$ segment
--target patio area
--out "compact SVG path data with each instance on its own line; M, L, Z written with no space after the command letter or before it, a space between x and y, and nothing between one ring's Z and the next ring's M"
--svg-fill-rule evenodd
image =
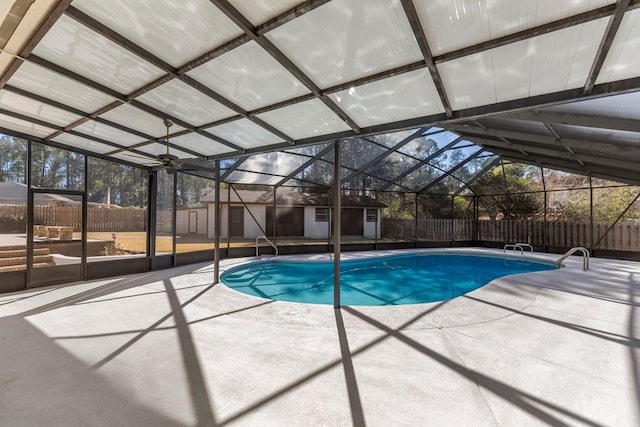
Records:
M386 307L333 307L263 300L232 291L222 284L212 285L213 264L201 264L119 278L34 289L0 296L0 425L24 426L41 425L152 425L156 426L211 425L374 425L546 425L633 426L640 425L640 320L636 311L640 294L640 263L592 258L590 271L583 272L581 258L569 257L563 269L502 278L464 296L439 303ZM500 250L464 249L485 254L503 254ZM223 269L248 259L221 261ZM535 254L542 259L557 260L557 255ZM359 255L345 252L343 259ZM329 259L328 253L312 257Z

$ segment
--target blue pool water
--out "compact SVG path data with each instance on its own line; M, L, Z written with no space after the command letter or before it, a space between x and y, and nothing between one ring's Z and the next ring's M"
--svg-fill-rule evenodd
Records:
M555 269L553 265L519 258L506 258L455 254L412 254L341 262L341 305L366 305L369 306L411 304L440 301L457 297L478 288L499 277L512 274ZM333 262L295 262L270 260L253 262L229 269L221 275L222 282L229 287L243 293L269 299L318 304L333 304Z

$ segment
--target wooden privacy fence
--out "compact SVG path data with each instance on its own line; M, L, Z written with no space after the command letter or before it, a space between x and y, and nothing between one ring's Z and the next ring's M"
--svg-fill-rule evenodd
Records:
M417 224L418 228L416 233L416 221L412 219L396 219L384 218L382 222L382 237L403 240L427 240L432 241L475 240L508 243L520 242L540 246L548 246L571 247L578 246L591 247L592 234L595 248L613 250L640 251L640 222L622 222L614 224L610 222L594 222L592 231L589 221L550 221L546 223L542 221L512 220L491 221L487 220L478 221L478 237L474 236L474 227L473 220L467 219L418 219Z
M418 219L417 224L417 237L416 234L416 221L412 219L397 219L383 218L382 223L382 236L388 238L403 240L410 240L414 239L434 241L448 241L452 240L452 232L456 240L473 240L473 220L463 219L454 219L453 222L449 219Z
M107 231L111 232L138 231L145 231L147 219L146 209L134 208L115 208L88 206L88 232ZM81 206L56 206L36 205L34 209L34 225L57 226L72 227L77 232L81 231L81 223L82 213ZM26 230L26 223L27 209L26 205L0 205L0 224L2 219L13 218L11 228L16 230L0 230L0 232L17 232Z
M146 209L136 208L122 208L116 209L105 207L88 206L88 232L111 231L147 231L147 213Z

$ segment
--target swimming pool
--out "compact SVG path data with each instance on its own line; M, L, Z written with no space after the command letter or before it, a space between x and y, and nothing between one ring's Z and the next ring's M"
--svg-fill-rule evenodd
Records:
M552 264L520 258L456 254L412 254L346 261L341 262L340 298L343 305L371 306L413 304L446 300L465 294L486 284L492 280L506 275L555 269ZM274 259L266 261L256 261L229 269L221 275L221 280L225 285L242 293L269 299L317 304L333 304L333 262L287 261Z

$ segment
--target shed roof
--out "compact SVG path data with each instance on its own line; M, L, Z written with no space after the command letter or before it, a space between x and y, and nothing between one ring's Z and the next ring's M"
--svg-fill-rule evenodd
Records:
M329 201L328 194L316 193L309 193L289 191L276 192L276 202L278 206L329 206ZM231 193L231 203L238 203L268 205L273 204L273 191L232 190ZM342 195L341 204L345 207L386 207L386 205L366 195ZM207 203L215 202L215 194L214 189L210 188L203 191L200 201ZM227 191L221 191L221 202L225 203L229 201Z

